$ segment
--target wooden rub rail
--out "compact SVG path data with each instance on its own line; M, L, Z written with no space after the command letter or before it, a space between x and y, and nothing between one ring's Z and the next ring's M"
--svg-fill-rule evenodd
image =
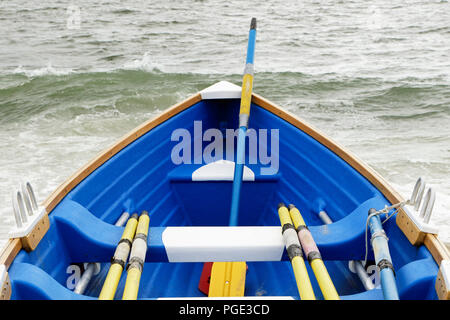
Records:
M0 267L0 300L9 300L11 296L11 286L8 273L5 265L1 264Z
M450 260L444 260L441 264L436 281L435 288L438 296L440 300L450 300Z

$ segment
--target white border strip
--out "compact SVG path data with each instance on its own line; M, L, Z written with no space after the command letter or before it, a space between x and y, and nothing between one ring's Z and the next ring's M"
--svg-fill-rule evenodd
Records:
M281 232L281 227L167 227L162 234L162 240L165 247L169 262L203 262L226 261L280 261L284 250L284 243Z

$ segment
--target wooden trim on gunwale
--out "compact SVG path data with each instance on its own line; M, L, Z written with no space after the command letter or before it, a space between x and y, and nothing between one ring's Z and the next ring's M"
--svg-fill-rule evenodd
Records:
M149 120L127 134L114 144L102 152L87 164L77 171L63 183L44 201L43 205L48 213L77 185L100 166L117 153L131 143L158 125L198 102L202 100L199 92L185 100L171 107L155 118ZM252 95L252 102L283 119L293 125L313 138L332 151L366 178L392 203L403 201L402 196L397 192L374 170L354 155L310 125L295 115L287 111L258 95L254 93ZM450 253L440 239L433 235L428 233L424 243L433 256L438 265L444 259L450 259ZM7 268L22 247L19 239L10 239L0 256L0 263L5 260Z
M14 239L9 239L3 251L0 256L0 264L4 264L6 268L7 269L8 269L10 265L20 250L21 250L22 246L21 240L18 238L12 238Z

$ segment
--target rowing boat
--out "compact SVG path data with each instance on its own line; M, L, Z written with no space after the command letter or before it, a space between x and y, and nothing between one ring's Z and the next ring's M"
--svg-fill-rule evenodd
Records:
M299 295L283 238L278 212L278 203L295 204L306 223L340 299L383 299L382 286L377 283L377 268L367 226L369 210L379 210L405 201L376 171L341 146L298 117L255 93L251 97L251 114L237 226L229 226L236 134L241 93L241 87L225 81L221 81L189 97L133 130L77 171L63 183L40 205L27 212L27 187L20 192L18 211L24 210L27 218L12 234L0 257L2 297L8 299L98 299L124 226L114 225L123 214L147 212L150 218L145 259L140 280L138 299L191 298L207 297L198 287L205 262L232 261L246 261L245 297L298 299ZM393 268L399 299L449 299L448 272L449 252L438 237L436 230L416 217L413 209L401 206L392 214L380 215L393 264L377 266ZM82 294L73 291L77 282L89 266L95 266ZM305 265L316 297L321 300L323 296L310 265ZM115 297L121 298L127 281L125 271L118 281ZM363 268L374 285L367 287L360 279L361 271L355 268L356 263Z

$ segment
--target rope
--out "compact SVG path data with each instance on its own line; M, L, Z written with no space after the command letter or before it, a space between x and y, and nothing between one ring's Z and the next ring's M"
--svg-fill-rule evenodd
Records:
M366 267L368 252L368 239L367 235L368 231L368 225L371 218L378 215L385 214L386 214L386 218L381 222L383 224L388 221L391 217L398 213L399 209L406 205L410 203L410 199L390 206L385 205L383 209L373 212L369 214L366 220L365 229L365 256L363 264L364 267ZM395 209L390 215L389 212L393 209Z

